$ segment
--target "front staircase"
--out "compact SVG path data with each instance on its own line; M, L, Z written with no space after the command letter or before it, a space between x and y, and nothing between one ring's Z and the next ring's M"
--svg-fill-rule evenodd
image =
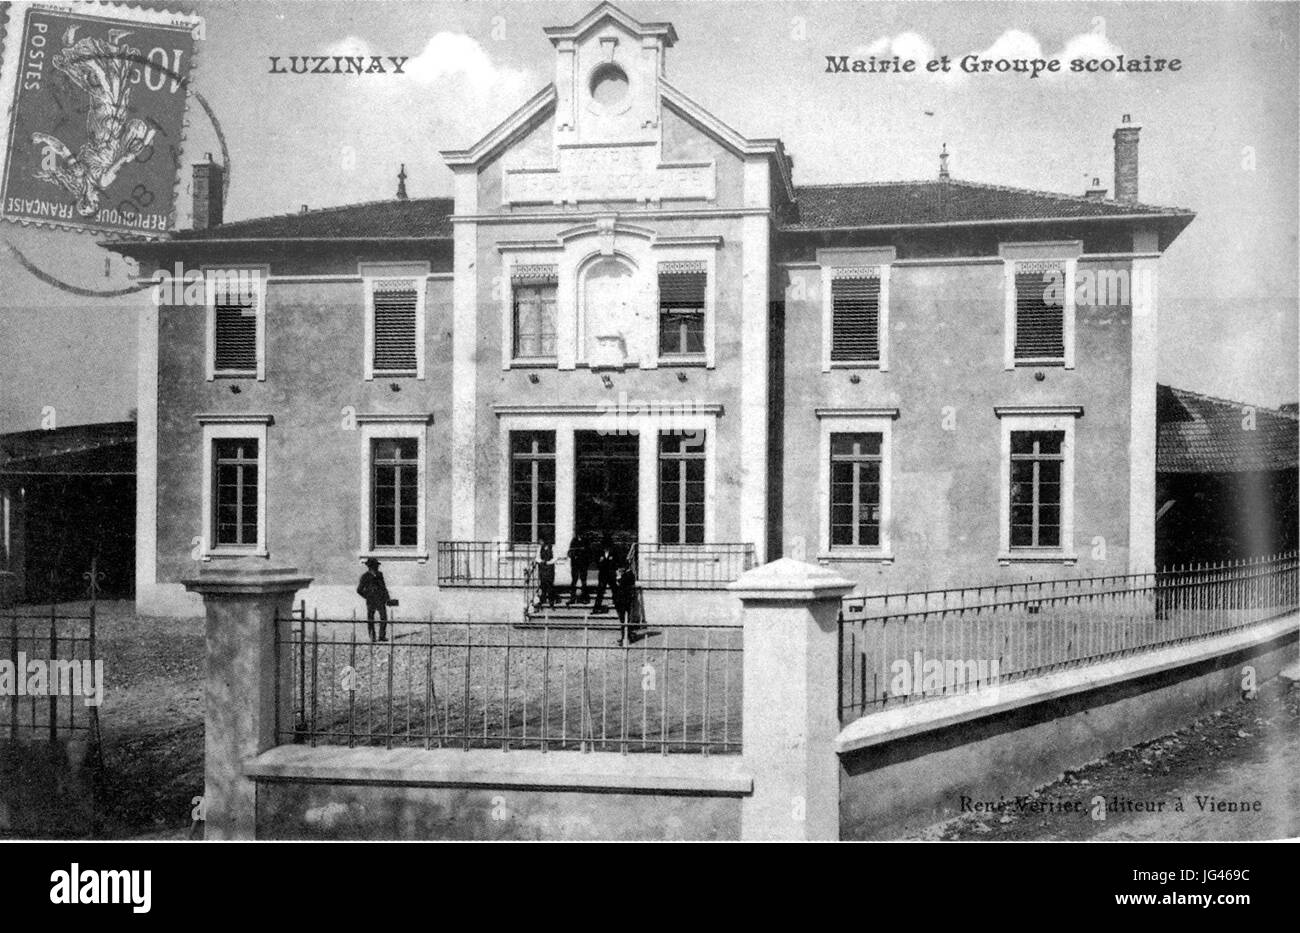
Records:
M531 571L528 575L527 600L523 615L523 621L517 628L564 628L618 631L620 627L618 617L613 606L612 595L607 587L600 613L594 611L595 587L589 587L586 597L580 592L572 599L572 589L569 584L555 585L556 602L553 607L538 605L539 591ZM639 628L645 626L645 614L641 588L637 587L637 596Z

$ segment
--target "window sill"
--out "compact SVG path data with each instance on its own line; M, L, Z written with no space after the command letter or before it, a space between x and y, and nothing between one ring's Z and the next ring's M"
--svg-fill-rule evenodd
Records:
M259 379L257 371L216 371L210 376L210 381L230 379L241 379L255 380Z
M374 381L390 379L410 379L423 380L424 377L413 371L373 371L368 378L368 381Z
M212 548L203 553L202 560L207 561L215 559L224 559L258 557L265 558L269 557L269 551L263 547L250 547L240 548L223 547L219 548Z
M1069 552L1046 550L1042 551L1020 551L1004 552L998 555L998 561L1001 566L1005 566L1016 563L1059 563L1067 566L1071 566L1077 563L1077 555Z
M1026 359L1018 358L1014 360L1013 368L1026 368L1047 367L1070 368L1065 360L1061 358L1039 359Z
M892 552L876 549L850 548L836 548L829 551L824 551L818 554L817 558L818 562L863 562L870 563L891 564L895 561Z
M829 363L829 370L841 370L864 369L884 371L879 361L833 361Z
M372 549L357 552L358 559L365 559L372 558L382 561L415 561L419 563L427 563L429 559L429 552L412 549Z
M509 367L513 369L538 368L557 368L558 364L557 358L553 357L549 358L540 357L534 358L524 358L514 358L510 360Z
M706 357L697 355L681 356L670 355L658 357L657 364L658 368L671 368L675 367L688 368L705 368L709 365Z

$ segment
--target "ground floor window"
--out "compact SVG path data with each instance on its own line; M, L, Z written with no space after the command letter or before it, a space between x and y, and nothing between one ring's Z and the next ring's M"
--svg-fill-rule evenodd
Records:
M212 542L214 546L255 547L258 542L259 516L259 441L254 438L222 438L213 441L213 517Z
M515 543L537 543L543 541L554 541L555 523L556 479L555 435L553 431L511 431L510 436L510 525L511 541Z
M371 441L371 548L417 547L418 542L419 514L419 463L418 438L378 438Z
M831 433L830 438L830 543L832 547L879 547L881 540L881 497L882 435L878 433L856 433Z
M683 433L660 433L659 441L659 544L699 544L705 541L705 470L706 464L705 431Z
M1014 431L1010 433L1010 545L1014 548L1059 548L1061 543L1061 510L1065 431Z

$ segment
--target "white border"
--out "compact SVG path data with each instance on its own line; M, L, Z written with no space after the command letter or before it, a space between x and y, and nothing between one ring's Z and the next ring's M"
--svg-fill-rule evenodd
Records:
M361 438L361 490L358 558L372 557L390 560L411 559L426 563L429 557L427 542L427 426L431 420L428 414L401 415L385 414L379 415L357 414L357 421ZM414 547L375 547L371 538L371 450L374 439L413 438L418 441L417 480L417 541Z
M207 382L219 379L245 379L254 378L258 381L265 381L266 350L267 286L270 265L239 264L216 266L202 266L200 270L203 277L205 297L205 370ZM240 371L217 371L215 367L215 296L214 283L221 277L216 273L252 271L257 273L255 280L257 284L256 345L256 374Z
M819 560L893 560L892 541L892 425L898 414L897 409L881 409L871 414L862 409L850 410L817 409L820 427L818 459ZM881 481L880 486L881 530L880 545L876 547L830 546L830 435L838 433L878 433L882 435Z
M268 427L272 419L267 415L220 414L216 415L203 414L195 416L202 426L201 541L201 557L206 560L215 557L269 556L267 537L267 520L268 508L267 493ZM257 544L252 548L245 546L216 546L213 519L213 482L214 478L213 443L216 439L256 439L258 443L258 505Z
M1062 366L1067 370L1075 369L1075 293L1077 278L1077 258L1042 256L1036 257L1018 256L1004 259L1004 369L1010 371L1015 369L1051 366ZM1058 262L1064 265L1065 300L1063 314L1063 337L1064 355L1062 359L1048 358L1020 359L1015 358L1016 320L1015 268L1017 262Z
M362 277L364 293L364 353L363 368L365 380L396 378L414 378L422 381L425 377L425 326L426 304L430 266L428 262L407 263L358 263L358 270ZM373 298L375 282L389 279L403 280L412 279L416 281L417 298L415 340L416 346L416 370L414 374L404 371L376 371L373 365L374 343L374 315ZM401 270L410 267L410 274Z
M1082 414L1082 409L1067 409L1059 407L1036 410L1029 407L1013 409L995 409L999 422L1000 439L999 490L999 563L1003 565L1024 562L1051 562L1074 563L1077 559L1074 540L1075 445L1075 422ZM1011 451L1010 436L1012 431L1064 431L1061 503L1061 545L1057 548L1010 548L1010 473Z

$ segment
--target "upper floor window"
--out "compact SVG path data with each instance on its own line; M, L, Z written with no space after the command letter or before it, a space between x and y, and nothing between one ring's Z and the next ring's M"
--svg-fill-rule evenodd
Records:
M888 314L889 264L833 267L824 269L823 329L823 372L835 367L866 367L888 370Z
M367 319L366 378L404 376L423 378L423 322L424 290L422 278L375 278L366 280L367 304Z
M552 361L556 359L557 319L557 277L556 266L517 266L512 272L512 357L516 360L537 360Z
M705 262L672 262L660 264L658 276L659 310L659 352L661 356L703 356L705 352L705 334L707 270Z
M1073 366L1073 260L1036 260L1013 262L1008 300L1009 368L1024 365L1054 365Z
M234 269L230 270L207 270L205 274L206 302L208 321L207 378L225 377L264 378L265 315L264 310L264 273L259 269Z

